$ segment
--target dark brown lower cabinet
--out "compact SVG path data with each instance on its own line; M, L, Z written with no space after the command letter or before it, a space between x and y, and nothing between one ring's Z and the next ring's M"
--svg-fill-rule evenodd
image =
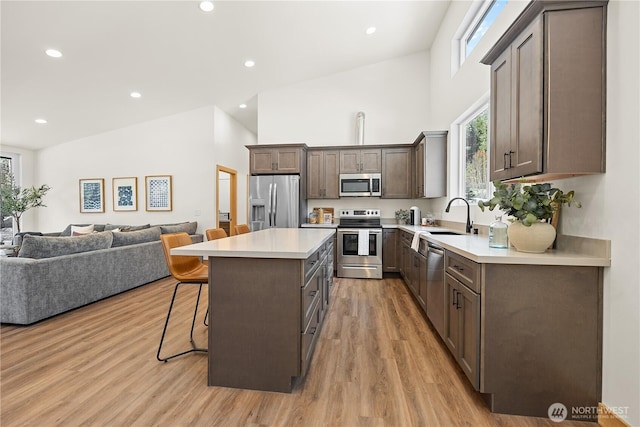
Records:
M597 407L602 398L602 331L603 267L589 266L478 263L449 250L445 250L443 287L444 297L444 330L441 337L472 385L480 393L492 412L541 417L547 417L548 408L554 403L561 403L568 408L567 420L597 422L597 412L585 416L584 409ZM429 277L429 272L423 273L421 256L410 248L410 233L402 232L401 243L405 283L423 309L422 303L434 304L422 290L423 275ZM435 271L440 264L435 257L431 266ZM429 266L430 259L427 254L425 269ZM433 274L430 285L433 291Z
M308 371L314 351L329 304L329 292L332 277L330 264L333 257L333 243L330 237L308 259L290 259L209 257L209 304L210 308L208 370L208 385L281 392L291 392L297 378L304 377Z
M445 343L476 390L479 390L480 330L480 296L447 273L445 274L446 292L445 324L444 328L445 334Z
M384 228L383 231L383 242L382 246L383 262L383 272L399 272L400 270L398 264L399 257L398 256L398 235L399 233L397 229Z

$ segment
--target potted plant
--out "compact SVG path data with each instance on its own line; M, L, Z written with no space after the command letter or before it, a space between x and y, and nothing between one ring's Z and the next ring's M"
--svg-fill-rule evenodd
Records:
M574 200L574 191L564 192L548 183L525 185L521 182L509 184L494 180L495 191L492 199L485 201L479 201L478 205L483 212L486 207L491 211L497 206L509 216L512 223L509 227L508 234L510 241L517 250L525 252L542 253L552 244L556 236L555 228L550 222L564 204L571 206L572 202L576 207L581 207L580 203Z
M410 214L409 210L401 209L399 209L395 211L395 217L399 224L407 224L410 218Z
M18 234L21 230L20 225L21 216L28 210L37 207L44 207L43 198L50 189L48 185L44 184L39 187L22 188L18 186L12 173L3 169L0 173L0 210L3 218L9 216L14 219Z

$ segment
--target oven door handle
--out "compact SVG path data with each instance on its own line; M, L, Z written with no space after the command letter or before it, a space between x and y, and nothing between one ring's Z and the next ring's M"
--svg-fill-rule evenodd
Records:
M370 234L382 234L382 229L374 228L376 229L372 229L365 227L361 227L363 228L355 228L351 229L341 228L338 229L338 233L343 233L341 234L348 233L357 233L361 230L363 229L367 229L368 230Z

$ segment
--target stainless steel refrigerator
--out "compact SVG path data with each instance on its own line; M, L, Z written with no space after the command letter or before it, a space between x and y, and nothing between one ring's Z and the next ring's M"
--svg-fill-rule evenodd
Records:
M302 219L301 215L306 215L306 201L301 195L301 183L299 175L264 175L262 176L250 176L250 195L249 199L250 213L250 227L252 232L268 228L299 228Z

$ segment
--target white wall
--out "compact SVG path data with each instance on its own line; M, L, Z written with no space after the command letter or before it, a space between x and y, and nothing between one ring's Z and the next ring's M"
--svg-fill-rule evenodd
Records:
M605 269L604 288L603 403L624 412L625 420L634 426L640 426L640 293L638 285L640 274L640 211L639 207L640 155L638 144L640 108L639 65L639 45L640 37L637 24L640 20L640 2L615 0L608 3L607 90L607 174L554 181L557 186L566 190L574 189L584 207L563 209L560 226L563 234L612 240L612 266ZM450 63L451 41L470 4L469 2L452 2L431 51L430 87L432 103L429 118L429 129L449 128L456 119L488 90L490 85L489 67L478 63L480 59L526 5L526 2L509 2L499 17L458 73L452 77ZM447 214L441 212L448 200L444 198L429 202L437 217L455 221L463 221L466 208L460 207ZM474 207L472 215L477 223L488 224L494 217Z
M356 144L356 114L360 111L365 113L364 145L412 143L421 131L427 130L429 111L429 55L426 50L415 54L394 59L309 81L260 93L258 97L258 139L260 144L292 142L303 142L310 146L351 145ZM418 205L424 212L428 203L424 200L364 198L350 198L335 200L308 200L309 213L315 207L334 207L336 212L342 208L380 208L383 218L394 218L395 209Z
M215 225L215 177L216 163L238 170L239 176L239 187L242 191L246 186L246 175L248 171L248 156L244 144L255 144L255 136L214 105L190 111L62 144L36 152L36 181L49 184L52 188L47 197L47 208L36 210L36 220L23 228L44 231L60 231L69 223L155 224L185 221L198 221L198 233ZM173 210L169 212L145 212L144 179L145 175L172 175L173 185ZM83 178L105 178L105 200L106 208L104 213L79 213L78 180ZM112 178L134 176L138 178L138 210L133 212L113 212ZM246 220L245 197L239 197L239 218Z
M302 142L311 145L350 145L356 142L356 114L360 111L365 112L365 127L364 138L365 144L412 143L427 124L429 99L428 73L429 67L428 51L382 62L294 85L263 92L258 95L258 144L293 142Z

